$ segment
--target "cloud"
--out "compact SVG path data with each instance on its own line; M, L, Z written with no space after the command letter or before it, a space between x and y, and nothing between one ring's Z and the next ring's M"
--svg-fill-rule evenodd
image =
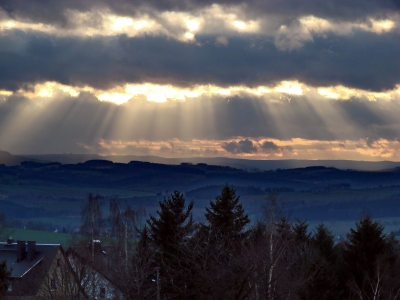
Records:
M288 145L284 146L278 146L275 142L267 140L266 140L261 143L260 144L260 151L263 153L270 155L281 156L285 154L292 153L293 149L294 150L292 146Z
M288 26L285 25L281 26L275 35L275 44L279 50L291 50L298 49L304 46L305 42L312 42L313 40L311 33L303 26L298 22L294 22Z
M399 6L396 1L384 0L380 1L366 0L359 0L340 2L325 2L317 0L308 0L302 1L301 5L295 0L289 0L281 1L277 0L267 1L252 0L248 1L226 0L215 1L205 0L172 1L142 0L119 0L109 1L105 0L93 1L85 1L73 0L63 1L59 3L36 0L25 1L7 0L3 0L0 4L0 8L7 12L10 16L27 20L57 24L60 26L68 26L70 23L68 12L73 11L85 12L88 11L109 11L116 14L127 16L134 16L139 12L158 13L166 11L175 11L194 12L200 9L214 5L227 6L238 6L249 15L258 16L268 14L286 16L286 18L292 18L304 15L316 15L321 17L342 20L353 19L362 20L365 16L372 15L382 15L385 13L398 10Z
M253 153L257 152L257 148L253 145L253 142L247 139L243 140L241 140L237 142L235 141L230 142L222 144L222 148L226 150L228 152L235 154L249 153Z
M378 36L372 33L356 32L353 37L328 35L324 37L314 37L313 42L306 43L302 48L295 51L279 51L271 41L263 41L259 48L251 48L253 38L245 37L232 37L226 47L215 46L214 37L200 36L196 39L203 45L183 44L178 41L165 39L160 37L95 37L88 39L57 37L14 30L0 36L0 89L17 90L39 82L54 81L67 85L90 86L97 89L107 89L127 83L141 83L170 84L183 87L211 84L222 86L242 85L250 87L272 84L284 80L295 80L311 86L333 86L338 85L374 91L382 91L394 88L400 81L400 62L392 59L400 52L400 38L398 33L389 33Z
M216 36L215 42L217 45L221 45L226 46L230 43L229 42L227 38L228 37L222 36L218 36L217 38Z
M270 141L264 141L261 146L261 149L266 152L275 152L279 150L280 150L280 146L279 148L274 142Z
M301 157L312 152L361 154L365 157L394 155L392 150L399 138L400 122L396 113L400 108L400 61L396 58L400 52L399 5L393 0L361 0L334 2L314 0L297 1L293 0L250 1L220 0L157 1L153 0L46 1L2 0L0 6L0 147L15 152L71 152L110 151L114 153L136 152L141 154L186 155L225 155ZM115 101L119 106L106 101Z

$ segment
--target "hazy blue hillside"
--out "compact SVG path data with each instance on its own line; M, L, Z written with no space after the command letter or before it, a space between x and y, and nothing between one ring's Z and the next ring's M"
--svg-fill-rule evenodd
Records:
M18 165L22 162L25 161L30 160L38 162L42 161L38 158L32 157L27 157L23 156L13 155L8 152L0 150L0 164L3 164L7 166L11 166Z
M213 158L191 157L193 158L166 158L155 156L136 156L132 155L120 156L100 156L96 154L49 154L47 155L25 155L25 157L43 161L54 162L59 162L65 164L71 164L82 163L88 160L99 159L103 159L121 163L128 163L131 161L141 161L165 164L178 164L186 162L195 164L202 163L213 165L229 166L231 167L253 171L256 170L273 170L283 168L283 169L302 168L313 166L319 166L332 167L340 169L371 170L378 170L391 169L396 167L400 167L400 162L384 161L377 162L363 161L339 160L252 160L228 158L219 157Z
M305 168L279 169L265 171L247 170L226 166L210 165L202 163L165 164L137 161L121 163L97 159L75 164L26 162L12 166L0 165L0 213L6 214L8 219L18 221L14 227L29 223L33 228L74 227L79 225L81 208L88 193L97 193L108 199L116 197L134 207L144 206L149 214L155 214L158 207L158 202L176 190L184 193L187 199L195 201L194 214L197 219L204 218L204 210L219 192L224 184L228 183L235 187L247 212L254 221L261 217L262 208L269 193L277 193L284 204L284 213L294 219L301 219L313 222L330 222L336 226L340 222L351 222L358 219L362 213L369 212L373 216L389 222L386 226L396 229L400 226L400 168L377 171L343 170L331 167L311 166Z

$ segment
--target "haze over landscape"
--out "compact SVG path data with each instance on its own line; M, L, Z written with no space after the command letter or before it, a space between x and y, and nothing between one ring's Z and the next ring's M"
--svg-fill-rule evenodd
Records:
M400 161L400 119L398 115L400 107L400 65L399 7L397 1L301 1L201 1L194 0L184 1L19 1L5 0L0 3L0 149L15 154L88 153L104 155L152 155L164 157L223 157L257 159L339 159L374 161Z

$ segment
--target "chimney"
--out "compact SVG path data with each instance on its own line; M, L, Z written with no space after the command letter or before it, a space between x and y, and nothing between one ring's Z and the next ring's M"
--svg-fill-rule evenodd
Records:
M98 254L102 252L102 248L101 241L99 240L93 240L89 245L89 249L91 252L92 248L91 248L93 244L93 249L95 254Z
M31 261L35 258L36 254L36 241L28 241L28 260Z
M25 241L17 241L17 262L18 262L22 261L25 257L26 253L26 245Z
M12 245L14 241L11 237L7 239L7 245Z

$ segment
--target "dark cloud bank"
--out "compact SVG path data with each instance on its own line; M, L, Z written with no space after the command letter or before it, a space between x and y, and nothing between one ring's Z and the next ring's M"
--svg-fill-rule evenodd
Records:
M184 1L178 0L116 0L110 1L106 0L86 1L77 0L55 1L31 0L1 0L0 7L8 13L12 17L59 25L65 27L70 25L66 13L67 10L71 9L83 12L92 10L96 11L108 10L117 14L123 15L134 16L140 12L144 12L156 14L163 11L184 11L189 12L193 11L216 4L228 6L237 5L242 5L242 9L251 15L263 15L268 14L285 16L286 19L292 19L300 16L309 15L314 15L324 18L340 20L359 20L366 19L367 16L377 16L381 17L390 12L399 11L400 5L397 0L382 0L378 1L370 0L332 1L308 0L299 1L295 0L222 0L218 1L206 0L188 0Z
M43 81L54 81L71 85L89 85L93 87L105 89L126 83L140 83L147 82L185 86L191 86L195 84L213 84L223 86L238 85L255 86L273 84L282 80L296 80L314 86L328 86L341 84L345 86L376 91L391 89L400 81L400 35L394 32L380 35L360 31L351 36L331 36L316 38L311 42L307 42L301 49L293 51L279 51L271 41L261 41L256 48L251 46L255 41L250 37L231 38L228 47L219 47L214 44L214 37L198 37L201 46L158 37L129 38L125 36L102 38L63 38L15 30L0 36L0 89L15 90Z

